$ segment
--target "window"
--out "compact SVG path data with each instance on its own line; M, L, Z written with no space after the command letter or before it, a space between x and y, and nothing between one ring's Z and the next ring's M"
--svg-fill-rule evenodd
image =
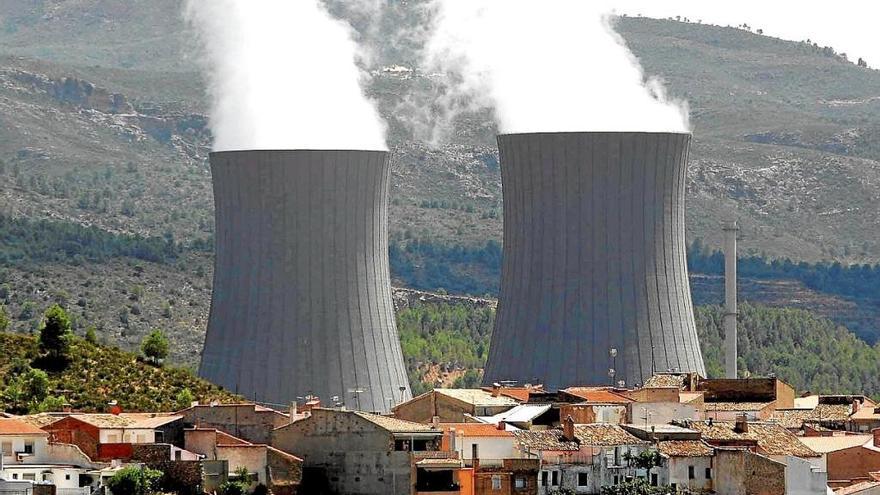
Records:
M500 475L493 475L492 478L492 490L501 490L502 486L502 480Z
M115 434L108 434L107 437L107 443L117 443L118 441L118 436Z
M559 484L559 471L552 471L552 486L558 486Z
M14 480L18 480L19 478L19 477L18 473L13 473L12 475L12 479Z
M705 468L705 479L707 480L711 480L712 478L712 470L710 467L706 467L708 468Z
M525 489L526 487L526 483L525 478L521 477L516 477L514 480L514 488L518 490Z
M68 481L71 479L71 475L69 474L65 474L65 480L69 480Z
M577 480L577 484L579 487L583 487L588 486L588 473L584 472L579 472L578 475Z
M692 480L695 479L695 470L694 466L688 466L688 479Z
M22 478L24 479L22 480L32 481L36 481L36 474L34 473L24 473Z
M657 473L651 473L651 485L656 487L659 484L658 475Z
M24 448L23 452L26 454L33 454L34 452L34 442L31 440L26 440L24 444Z
M548 484L548 479L549 473L546 471L542 471L541 474L541 486L547 486Z

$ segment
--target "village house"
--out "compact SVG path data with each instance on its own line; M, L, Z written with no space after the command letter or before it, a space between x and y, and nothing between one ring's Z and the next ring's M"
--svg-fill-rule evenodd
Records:
M431 423L435 417L441 422L457 423L465 421L466 415L473 416L492 416L511 409L521 403L518 400L502 394L497 390L493 392L480 389L434 389L396 406L392 409L394 416L400 419L420 423Z
M836 432L832 435L798 437L800 441L810 449L821 454L824 466L827 471L828 485L833 488L839 488L851 485L859 482L872 480L871 473L880 471L880 429L875 429L873 434L843 434Z
M717 495L789 495L786 488L785 464L744 448L734 447L715 447L715 477L714 490Z
M794 388L788 384L776 378L747 378L745 379L700 379L696 385L696 391L703 393L705 418L720 421L732 421L744 414L749 421L762 421L770 419L777 409L793 409L796 394Z
M862 395L811 395L795 399L794 407L790 409L777 408L770 420L775 421L794 432L803 432L808 428L818 431L827 430L842 431L846 430L866 433L873 429L868 427L871 421L857 422L852 417L861 412L860 418L870 418L870 414L875 406L874 402Z
M0 478L14 482L19 481L51 484L61 493L68 495L89 495L97 480L88 474L92 471L102 468L103 464L93 462L79 449L73 445L50 442L48 433L23 421L11 418L0 418L0 448L2 459L0 473Z
M776 423L747 421L744 416L740 416L735 422L709 421L684 421L680 426L699 431L703 440L713 447L726 447L744 449L785 465L783 470L787 493L823 494L827 480L827 472L821 455L805 445L790 431ZM719 480L715 487L721 486Z
M444 432L442 450L457 453L464 467L471 469L463 471L462 475L473 475L474 495L484 495L537 494L538 459L523 459L520 451L516 446L515 436L502 422L497 424L469 423L448 423L438 425Z
M234 436L256 444L270 444L273 429L289 424L291 421L305 417L304 413L300 415L293 406L290 413L286 414L273 409L250 403L226 404L215 404L195 404L190 407L174 413L183 417L182 423L184 428L214 428Z
M664 425L623 425L624 429L638 438L653 444L654 448L661 454L662 463L658 472L658 481L659 485L675 488L684 488L696 491L710 491L713 487L713 471L714 449L701 439L701 432L670 424Z
M667 424L673 420L692 419L696 420L704 418L704 412L703 393L682 391L678 386L656 386L654 387L645 387L628 392L627 396L633 399L627 406L626 416L629 424Z
M422 492L443 491L451 494L460 492L462 465L455 452L444 452L441 448L443 430L434 426L363 412L317 408L312 410L309 417L278 428L273 433L271 446L303 458L302 493L355 493L365 495L408 495Z
M253 480L251 488L263 483L277 495L294 494L302 478L302 459L273 447L263 444L253 444L213 428L195 428L185 430L185 450L200 454L205 460L216 461L225 461L229 473L234 473L241 468L247 470Z
M71 414L46 425L41 428L50 434L52 441L76 445L92 459L97 461L130 460L134 452L134 445L140 445L162 443L182 443L182 416L169 414L137 413L122 413L118 414ZM172 458L182 459L187 455L179 450L170 454Z
M514 431L520 451L526 457L537 457L541 459L541 470L538 481L538 494L550 494L562 489L568 489L580 494L598 494L602 486L618 484L637 476L650 480L656 485L659 481L659 473L657 469L639 471L629 461L649 449L650 444L630 434L619 425L605 424L591 424L577 425L568 417L561 428L541 431Z
M521 404L508 410L492 416L482 416L474 418L474 421L496 425L504 423L508 430L514 429L533 430L547 429L559 425L559 409L553 409L551 404ZM466 421L471 421L471 417L467 414Z

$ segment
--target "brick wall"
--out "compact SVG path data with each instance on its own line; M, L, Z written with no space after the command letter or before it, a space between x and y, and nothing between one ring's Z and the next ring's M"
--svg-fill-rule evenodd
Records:
M873 472L880 471L880 452L879 452L859 446L828 453L827 456L827 469L829 481L849 480L860 478L869 478L868 473Z

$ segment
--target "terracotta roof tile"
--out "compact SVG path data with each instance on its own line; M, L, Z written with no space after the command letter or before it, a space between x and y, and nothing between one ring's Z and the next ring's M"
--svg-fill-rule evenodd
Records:
M875 490L880 486L880 482L874 481L864 481L846 487L840 488L834 491L834 495L857 495L861 493L875 493Z
M801 429L805 423L844 422L848 420L851 410L851 406L846 404L839 405L823 404L818 404L814 409L794 409L776 410L770 418L786 428L795 429Z
M743 411L759 411L773 404L773 402L705 402L705 409L707 414L713 411L724 411L728 412Z
M427 425L408 421L386 416L357 411L353 411L354 414L388 431L395 433L440 432Z
M658 442L658 449L661 453L670 457L711 457L714 453L714 449L702 440L670 440Z
M644 384L644 388L653 388L657 387L661 388L666 387L672 387L683 388L685 381L685 375L675 374L655 374L646 380Z
M687 427L701 432L703 439L709 443L729 441L755 441L760 453L767 455L789 455L797 457L819 457L817 453L805 445L793 434L785 428L777 423L758 422L748 422L748 432L739 433L735 431L735 422L729 422L715 421L711 423L704 421L692 421L687 423Z
M514 437L513 433L505 430L499 430L495 424L477 423L443 423L439 426L445 431L455 430L457 434L467 437Z
M575 425L575 435L582 445L599 446L637 445L646 443L617 425L609 424L594 423L590 424Z
M523 448L531 452L544 451L578 451L580 447L579 443L574 441L566 441L563 437L563 432L559 429L549 429L551 430L535 431L523 430L514 432L518 444Z
M17 419L7 418L0 418L0 435L8 436L25 435L29 436L34 435L48 436L47 432L36 427L26 422Z
M628 404L636 401L630 398L609 390L603 387L570 387L563 390L564 392L589 402L607 404Z
M508 406L512 407L518 405L519 401L503 395L493 396L491 393L481 389L438 389L433 391L475 406Z

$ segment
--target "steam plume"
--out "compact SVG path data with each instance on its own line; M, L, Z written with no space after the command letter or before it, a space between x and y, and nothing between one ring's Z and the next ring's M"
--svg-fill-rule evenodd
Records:
M215 138L214 147L217 151L239 149L350 149L385 150L385 126L372 102L366 98L360 85L364 73L357 67L358 51L350 25L331 17L318 0L186 0L184 17L195 30L203 52L211 101L211 127Z
M669 100L660 81L645 76L637 60L611 25L611 18L600 2L580 0L435 0L433 4L435 23L433 32L425 47L425 61L431 69L450 76L448 91L437 101L445 120L453 120L459 113L492 107L501 133L552 131L651 131L684 132L689 130L687 111L683 103Z

